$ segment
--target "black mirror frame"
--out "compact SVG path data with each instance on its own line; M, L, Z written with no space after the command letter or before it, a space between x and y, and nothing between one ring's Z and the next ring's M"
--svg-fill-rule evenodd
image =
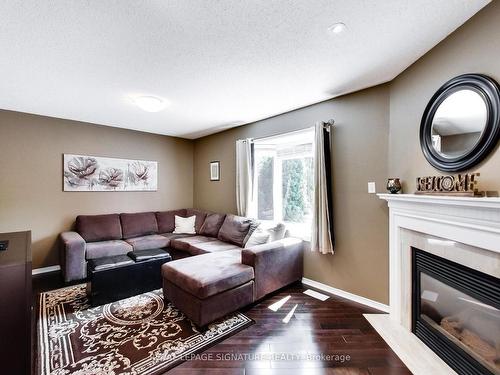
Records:
M486 75L478 74L465 74L456 77L450 80L440 87L430 100L424 111L420 127L420 143L424 156L432 166L439 170L449 172L458 172L466 170L476 165L484 159L495 147L500 137L500 87L496 81ZM465 154L455 158L446 158L439 154L432 146L432 123L436 110L445 99L455 92L464 88L471 89L482 96L487 106L487 121L483 132L479 140L473 148Z

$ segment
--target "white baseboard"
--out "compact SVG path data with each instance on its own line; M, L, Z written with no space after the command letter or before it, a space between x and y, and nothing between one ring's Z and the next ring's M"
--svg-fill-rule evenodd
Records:
M385 304L376 301L339 289L330 286L307 278L302 278L302 283L306 285L323 291L343 298L348 299L361 304L377 309L386 313L389 313L389 306Z
M58 271L61 269L59 265L54 265L56 266L52 266L41 268L33 269L32 271L32 275L37 275L52 272Z

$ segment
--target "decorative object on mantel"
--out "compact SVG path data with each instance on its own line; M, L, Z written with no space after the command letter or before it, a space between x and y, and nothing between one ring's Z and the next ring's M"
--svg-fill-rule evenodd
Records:
M158 167L158 163L154 161L130 160L126 159L90 156L82 155L64 154L64 191L157 191Z
M220 181L220 162L218 161L214 161L210 162L210 181Z
M433 176L417 177L417 190L414 194L439 195L470 196L468 197L479 196L485 196L484 192L479 192L476 187L480 173L472 173L468 174L459 174L456 176L452 175L438 176Z
M399 178L389 178L387 184L387 190L392 194L396 194L400 192L401 192L402 186Z
M439 170L447 172L459 172L472 168L485 158L495 147L500 137L500 87L494 79L481 74L464 74L450 80L440 87L430 100L423 114L420 129L420 144L425 157L431 165Z

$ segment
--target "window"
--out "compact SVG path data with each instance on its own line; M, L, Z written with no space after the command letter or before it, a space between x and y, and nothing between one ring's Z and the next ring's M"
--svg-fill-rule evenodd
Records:
M259 221L284 222L292 235L306 239L310 238L314 190L313 181L313 155L314 127L306 130L271 137L254 141L254 197L253 202Z

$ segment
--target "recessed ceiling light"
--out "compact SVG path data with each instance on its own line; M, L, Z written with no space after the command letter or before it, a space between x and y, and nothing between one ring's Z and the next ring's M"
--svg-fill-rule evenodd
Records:
M336 23L335 23L328 27L328 31L334 34L339 34L346 30L346 26L344 23L340 22Z
M158 112L162 110L167 106L167 102L163 99L155 96L138 96L133 99L133 102L139 107L143 110L149 112Z

